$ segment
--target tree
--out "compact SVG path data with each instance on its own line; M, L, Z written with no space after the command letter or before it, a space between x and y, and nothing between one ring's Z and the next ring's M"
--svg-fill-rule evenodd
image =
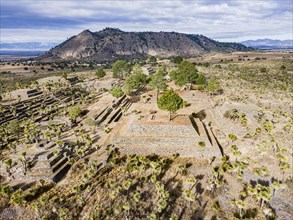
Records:
M77 123L76 122L76 120L80 115L81 117L82 111L79 106L74 106L70 108L69 107L68 115L69 113L69 117L73 124Z
M187 61L182 61L177 70L172 71L171 74L171 79L174 80L175 84L179 86L182 86L188 83L190 83L190 90L191 88L191 84L196 82L196 80L198 76L198 72L194 64L191 63Z
M166 80L164 78L164 73L162 69L160 67L159 69L156 74L155 74L151 76L151 80L148 85L153 89L155 89L157 92L157 101L158 99L158 95L160 91L165 91L167 88Z
M169 111L169 120L171 120L171 113L176 113L176 111L183 107L183 99L172 89L169 90L159 98L157 102L158 106L160 109Z
M145 84L147 80L147 75L144 74L139 65L136 65L134 68L133 74L126 78L124 86L124 91L126 94L130 94L134 89L138 89L141 85Z
M211 94L213 94L217 93L220 89L220 82L214 77L212 77L209 81L207 86L207 90L211 92Z
M173 58L172 61L172 62L178 64L182 64L180 63L184 60L183 59L181 56L177 56Z
M17 135L18 138L19 136L19 134L21 131L20 123L18 119L15 119L11 121L7 124L7 129L10 134Z
M26 157L27 155L27 151L26 153L25 151L21 153L21 158L20 156L19 160L22 164L24 172L24 174L25 176L28 168L28 158Z
M11 167L12 169L13 162L11 158L6 159L4 162L5 167L6 165L6 170L9 176L11 176L12 172L11 174Z
M148 62L152 64L156 64L157 60L158 59L154 56L150 56L152 57L149 57Z
M206 83L206 79L205 74L204 76L201 72L196 79L196 84L201 85L205 85Z
M98 79L100 79L106 75L106 73L103 68L98 68L96 71L96 75Z
M68 78L68 74L64 72L63 74L62 72L62 76L65 80L66 79Z
M113 77L116 78L124 79L130 74L131 70L131 65L126 61L121 60L117 60L113 65L112 67Z
M286 70L286 66L284 65L283 64L280 68L280 70Z
M121 87L117 86L115 87L114 87L111 91L112 96L116 98L118 98L124 95L124 93Z

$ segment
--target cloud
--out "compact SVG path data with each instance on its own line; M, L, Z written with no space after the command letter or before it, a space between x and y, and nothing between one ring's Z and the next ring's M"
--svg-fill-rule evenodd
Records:
M116 27L128 31L174 31L187 33L202 34L218 40L239 41L245 39L252 39L268 37L283 38L292 38L292 0L260 0L256 1L248 0L202 0L192 1L188 0L182 1L158 1L154 0L134 1L119 1L81 0L13 0L1 0L1 41L14 42L32 40L30 41L52 42L61 41L85 29L89 29L95 31L108 27Z

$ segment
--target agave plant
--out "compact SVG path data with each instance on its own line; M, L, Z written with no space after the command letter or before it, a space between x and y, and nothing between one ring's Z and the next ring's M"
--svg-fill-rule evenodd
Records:
M257 184L257 188L258 192L256 196L257 198L260 202L260 207L262 208L265 202L269 202L271 198L270 197L271 192L269 187L263 186L259 184Z
M239 210L239 215L242 219L242 217L244 213L241 212L245 209L246 205L245 204L242 200L237 200L235 201L235 205Z

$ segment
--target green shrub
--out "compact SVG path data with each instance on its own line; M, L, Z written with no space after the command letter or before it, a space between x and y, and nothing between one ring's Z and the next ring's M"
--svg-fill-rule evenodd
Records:
M237 136L234 134L228 134L228 136L232 141L236 141L237 140Z
M198 145L201 147L205 147L205 142L201 141L197 143L199 144Z
M269 71L264 67L262 67L258 70L262 73L267 73Z
M111 92L112 96L116 98L118 98L124 95L124 93L122 89L120 89L122 88L117 86L113 88Z

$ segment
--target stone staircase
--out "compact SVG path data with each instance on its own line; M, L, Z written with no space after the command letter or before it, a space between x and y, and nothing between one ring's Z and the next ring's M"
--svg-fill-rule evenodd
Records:
M69 163L70 158L76 157L72 148L67 145L61 147L57 146L53 141L43 146L39 146L32 149L27 149L27 157L32 164L25 176L22 166L20 165L13 167L12 171L14 180L37 181L41 179L50 180L56 182L60 181L67 173L71 166ZM16 154L12 154L11 157L14 161L20 157Z
M151 153L154 153L166 156L171 155L175 153L179 153L181 157L193 157L202 158L221 157L221 150L210 128L197 118L193 118L186 115L177 115L174 121L168 121L163 117L158 115L153 118L154 114L141 120L133 121L127 128L126 133L115 139L115 145L119 146L124 154L140 154L147 155Z
M32 90L28 90L27 93L27 94L29 98L38 96L39 95L43 94L43 92L41 91L36 90L38 89L30 89Z
M54 96L46 96L41 92L37 90L31 90L30 95L31 95L31 99L26 100L7 106L3 106L4 110L0 115L0 125L1 125L12 120L17 119L21 121L26 118L30 117L29 113L30 111L32 115L37 116L35 120L39 121L44 117L39 115L40 114L38 110L39 107L45 107L50 110L50 106L54 106L56 105L62 107L63 104L71 101L73 97L65 95L61 93L58 93ZM76 101L78 101L79 97L75 95L74 96ZM47 116L48 115L55 112L48 112Z
M97 123L100 126L104 124L107 125L111 124L112 122L116 122L120 119L123 114L122 112L122 108L125 108L125 110L129 109L132 103L126 96L127 95L124 95L115 103L113 105L102 108L94 118L94 119Z

